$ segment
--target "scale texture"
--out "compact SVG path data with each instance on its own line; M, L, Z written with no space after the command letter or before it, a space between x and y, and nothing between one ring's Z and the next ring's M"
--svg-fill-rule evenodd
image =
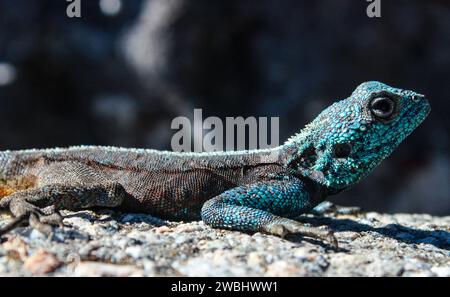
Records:
M298 233L337 244L333 234L325 228L308 227L292 218L311 210L330 196L349 188L365 177L401 143L428 115L430 107L424 96L415 92L394 88L379 82L367 82L360 85L348 98L335 103L320 113L316 119L282 145L273 149L230 152L198 153L182 153L152 150L89 146L39 150L10 151L0 152L0 208L9 210L15 218L0 233L4 233L25 222L44 233L51 233L53 225L61 224L60 209L76 210L98 207L111 207L122 211L148 213L164 219L177 220L202 220L212 227L239 230L246 232L262 232L282 236L291 233Z

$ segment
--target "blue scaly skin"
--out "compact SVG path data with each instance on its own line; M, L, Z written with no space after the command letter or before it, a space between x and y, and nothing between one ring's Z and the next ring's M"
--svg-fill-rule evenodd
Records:
M62 224L60 209L79 209L97 207L112 207L122 211L147 213L171 220L202 220L211 227L253 232L263 232L280 236L290 233L297 233L327 241L337 247L337 241L330 230L306 226L291 218L310 211L329 196L336 194L351 187L365 177L401 143L428 115L430 107L424 96L415 92L394 88L379 82L366 82L357 87L351 96L328 107L311 123L281 146L272 149L229 152L199 153L182 153L152 150L86 146L57 149L14 151L0 152L0 208L8 209L15 218L0 230L0 235L14 228L20 223L29 222L30 226L46 233L51 233L51 225Z

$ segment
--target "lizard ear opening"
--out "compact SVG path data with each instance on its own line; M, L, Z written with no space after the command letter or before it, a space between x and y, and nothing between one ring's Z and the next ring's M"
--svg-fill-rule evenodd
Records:
M313 167L317 160L317 154L316 150L314 146L309 146L304 152L304 156L303 158L304 162L307 167Z
M309 146L303 151L299 157L292 161L289 165L289 167L295 170L297 170L300 168L310 168L314 166L317 160L317 153L315 147L311 145L312 146Z
M352 151L352 145L349 143L338 143L334 145L332 149L333 155L333 157L338 158L345 158L349 157Z

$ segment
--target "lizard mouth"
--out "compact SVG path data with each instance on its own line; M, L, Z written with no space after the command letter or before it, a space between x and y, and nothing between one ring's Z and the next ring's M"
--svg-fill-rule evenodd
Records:
M425 97L421 97L418 101L414 101L417 102L407 111L406 115L409 115L409 124L413 126L411 127L414 129L422 123L429 114L431 110L431 107L429 102Z
M398 137L402 134L405 136L398 140L403 140L407 136L423 122L429 114L431 109L429 101L423 96L414 99L414 104L411 104L401 115L402 118L397 121L394 126L391 127L390 132L393 129L399 132ZM390 131L386 131L383 136L387 140L387 135Z

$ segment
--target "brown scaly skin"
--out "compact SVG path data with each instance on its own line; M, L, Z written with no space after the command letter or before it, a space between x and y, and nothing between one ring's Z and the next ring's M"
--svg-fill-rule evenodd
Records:
M8 208L16 218L3 232L7 232L25 220L29 220L30 225L44 233L51 233L51 228L47 225L61 225L61 218L57 210L62 209L74 210L95 207L113 207L121 211L148 213L167 219L176 220L200 220L202 207L206 201L227 191L240 186L275 180L280 176L289 176L294 173L282 166L285 151L278 149L262 151L235 153L224 156L220 154L183 154L145 150L139 150L103 147L72 147L74 148L6 152L0 153L0 159L5 163L0 184L0 192L4 197L0 201L0 208ZM336 243L329 231L304 226L297 222L284 219L286 225L295 232L330 240ZM306 179L304 183L312 195L310 208L323 200L322 189ZM277 226L269 230L259 229L282 237L289 232L287 228ZM274 161L271 152L280 157L278 161ZM43 209L51 205L52 209Z

